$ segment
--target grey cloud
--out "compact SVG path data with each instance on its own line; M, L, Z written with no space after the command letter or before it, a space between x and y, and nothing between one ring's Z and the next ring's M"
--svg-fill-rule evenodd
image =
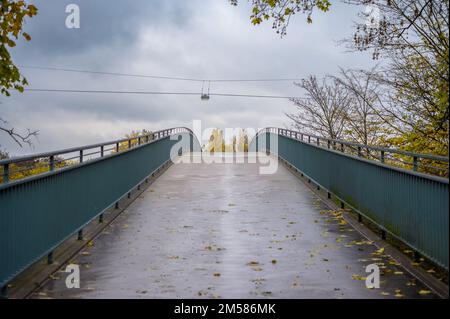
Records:
M339 67L366 67L373 63L368 55L343 53L344 49L336 47L335 40L352 34L352 20L356 16L353 8L337 2L330 13L317 16L312 25L307 25L301 15L293 19L285 38L280 39L268 24L255 27L250 25L248 7L243 4L237 7L230 6L226 0L160 1L138 0L129 1L83 0L74 1L45 0L35 1L41 12L27 24L27 31L34 37L30 43L21 43L13 52L14 59L22 65L44 65L104 71L210 78L228 78L305 77L310 74L324 75L337 72ZM194 119L203 120L204 126L241 127L283 126L287 122L283 114L296 108L287 100L271 100L213 97L207 102L200 101L200 96L150 96L34 93L28 92L22 95L16 94L8 99L1 97L1 116L19 128L40 129L41 135L35 146L36 151L45 150L90 143L119 137L129 131L145 128L154 130L175 125L191 126ZM33 88L136 90L161 91L192 91L200 93L201 84L196 83L114 77L23 69ZM223 92L299 96L303 93L291 83L213 83L211 92ZM81 30L69 30L64 27L65 7L69 3L79 3L81 10ZM30 152L28 148L20 149L4 136L0 134L0 145L15 154Z

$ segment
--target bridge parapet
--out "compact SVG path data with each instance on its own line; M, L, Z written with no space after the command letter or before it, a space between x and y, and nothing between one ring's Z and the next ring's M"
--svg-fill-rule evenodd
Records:
M29 155L0 160L0 183L7 183L15 179L25 178L34 175L33 170L40 172L53 171L64 167L76 165L94 159L116 154L166 137L174 134L187 133L193 135L192 131L188 128L182 127L177 127L158 131L127 138L119 139L111 141L60 150ZM12 170L12 165L16 166ZM15 173L18 177L14 178Z
M68 238L81 230L91 221L102 216L107 209L113 206L130 192L144 183L163 166L171 160L171 152L175 145L178 150L179 140L188 139L189 152L201 148L190 128L172 128L145 135L57 151L26 156L0 161L0 165L4 167L4 181L0 186L0 288L29 266L43 257L51 254L53 250ZM25 163L30 161L35 165L44 164L47 172L15 180L9 180L9 165ZM66 157L60 159L70 164L58 167L57 159L63 155L76 153L76 160Z
M302 142L311 144L332 150L338 151L349 155L353 155L387 165L411 170L417 172L449 178L449 157L409 152L397 149L362 144L354 142L336 139L332 139L306 133L285 129L273 127L269 127L261 130L257 135L264 133L273 133L282 136L288 137Z
M384 238L387 233L448 270L449 262L449 182L448 178L427 174L419 171L420 161L424 159L446 163L448 177L448 158L424 154L419 154L343 141L324 138L290 130L272 127L261 130L252 141L250 149L260 151L268 151L287 162L310 180L328 192L328 196L340 201L342 206L347 206L379 227ZM390 159L395 155L408 156L413 159L411 167L394 165ZM260 140L268 141L267 145L258 145Z

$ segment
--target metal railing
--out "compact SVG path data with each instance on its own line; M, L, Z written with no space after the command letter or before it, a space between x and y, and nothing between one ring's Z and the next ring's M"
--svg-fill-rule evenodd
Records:
M54 249L71 236L82 233L83 228L94 219L103 220L103 213L111 207L119 208L119 200L128 196L132 190L138 189L171 160L171 156L184 152L199 150L200 146L191 130L184 128L173 128L152 133L148 135L123 139L97 144L10 159L1 161L0 165L7 168L4 176L9 177L8 166L29 162L45 164L46 172L37 174L18 180L10 180L0 185L0 288L5 287L10 280L32 264L46 256L51 261ZM58 157L74 153L78 154L78 161L65 160L69 162L68 166L58 167L56 162Z
M328 139L279 128L268 128L260 131L252 141L251 148L261 151L267 151L277 156L308 178L308 180L327 192L329 197L339 201L342 207L349 207L358 214L360 218L365 218L378 226L384 239L387 233L448 270L449 264L449 182L448 178L423 173L419 171L419 161L425 159L442 162L448 164L448 158L423 154L418 154L342 141ZM395 166L386 160L388 154L413 157L413 169ZM364 157L364 148L369 154L377 152L381 154L377 161L372 157Z
M48 171L53 171L65 167L80 164L87 161L121 152L165 137L174 134L183 133L183 132L192 134L191 129L184 127L177 127L148 133L133 137L126 138L105 142L66 149L23 156L0 160L0 183L7 183L11 181L13 176L23 172L23 176L18 176L15 180L35 175ZM38 169L37 174L31 171Z
M273 133L307 143L322 147L328 149L338 151L346 154L353 155L375 161L387 165L406 169L427 174L440 176L449 178L449 157L403 151L404 150L367 145L343 140L326 138L319 136L281 128L269 127L260 131L262 132ZM427 161L432 163L426 163Z

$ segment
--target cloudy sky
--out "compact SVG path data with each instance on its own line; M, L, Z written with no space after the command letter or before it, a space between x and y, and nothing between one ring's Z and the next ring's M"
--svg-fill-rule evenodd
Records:
M297 15L289 25L287 37L281 38L271 28L270 23L255 27L249 23L250 7L246 0L241 0L238 7L230 6L227 0L135 0L121 1L99 0L38 0L32 1L39 9L39 14L27 22L25 29L32 37L32 42L21 42L12 52L16 64L27 66L44 66L113 72L213 79L285 78L303 78L311 74L319 76L338 73L339 67L366 68L374 64L369 55L358 53L349 53L335 42L352 35L353 22L357 19L357 8L336 2L328 14L315 13L313 25L306 24L304 16ZM285 126L290 124L283 113L296 110L289 100L277 100L228 97L213 97L207 102L200 100L200 96L102 95L25 92L8 98L0 97L0 116L16 128L39 130L40 134L33 147L18 147L5 135L0 135L0 147L15 155L94 143L118 138L133 130L147 129L154 130L177 126L192 126L192 120L201 119L203 127L246 127ZM201 83L86 74L23 69L31 88L106 90L175 91L201 92ZM224 93L301 96L305 93L290 82L278 83L211 83L211 93ZM81 12L81 29L66 29L66 6L71 3L79 4Z

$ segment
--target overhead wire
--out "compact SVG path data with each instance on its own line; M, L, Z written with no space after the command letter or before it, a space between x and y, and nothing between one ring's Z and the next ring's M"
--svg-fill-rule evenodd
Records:
M31 88L26 88L25 91L34 92L42 92L65 93L75 93L98 94L125 94L148 95L199 95L199 92L181 92L159 91L129 91L107 90L92 90L70 89L53 89ZM214 96L233 97L256 98L284 99L306 99L308 98L296 97L292 96L270 95L246 94L222 93L209 93L209 95Z
M188 77L166 76L157 75L135 74L129 73L109 72L89 70L76 69L68 68L50 67L44 66L38 66L18 65L18 67L25 69L31 69L51 71L71 72L76 73L81 73L101 75L144 78L160 79L171 80L183 81L204 82L286 82L298 81L301 79L295 78L267 78L245 79L216 79L198 78Z

